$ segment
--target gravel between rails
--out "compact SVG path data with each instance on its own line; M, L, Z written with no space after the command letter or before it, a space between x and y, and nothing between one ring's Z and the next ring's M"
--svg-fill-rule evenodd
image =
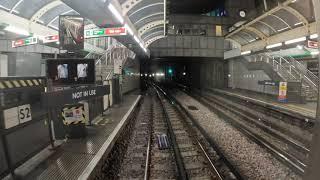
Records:
M184 93L179 91L174 95L179 102L191 113L198 122L210 136L218 145L229 160L239 171L243 176L244 178L257 180L258 179L266 179L270 180L281 179L301 179L301 177L295 173L290 169L284 165L264 149L249 139L239 131L231 125L222 120L214 113L194 99ZM195 106L200 110L189 110L187 106Z
M150 125L152 116L151 112L152 106L151 97L147 95L144 99L144 103L142 104L141 109L137 116L133 131L123 162L122 162L119 175L118 174L119 179L127 180L128 179L143 179L145 174L145 166L147 154L148 138L150 131Z
M165 121L163 113L162 108L155 94L153 97L153 130L151 150L150 155L151 153L150 162L150 174L149 178L152 179L162 179L171 180L176 179L176 173L177 175L176 168L176 164L174 160L174 157L172 148L164 150L160 150L157 141L157 135L166 134L167 134L167 128L168 128Z

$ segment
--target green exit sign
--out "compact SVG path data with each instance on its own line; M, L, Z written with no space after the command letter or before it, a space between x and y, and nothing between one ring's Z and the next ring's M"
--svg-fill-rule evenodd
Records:
M93 35L104 35L104 31L105 33L104 29L99 29L101 30L95 30L93 31Z
M116 27L114 28L107 28L97 29L93 29L85 30L85 38L92 38L103 37L116 36L120 36L127 35L127 31L125 27Z

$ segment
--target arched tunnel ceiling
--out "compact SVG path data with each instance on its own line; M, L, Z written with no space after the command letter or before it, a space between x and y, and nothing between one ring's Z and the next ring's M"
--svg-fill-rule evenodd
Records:
M145 42L149 39L148 35L154 32L154 29L157 29L159 31L162 27L162 34L164 34L164 0L119 0L123 9L123 12L127 14L132 23L134 24L138 32L142 37L141 37Z
M39 11L43 10L43 12L39 14L42 16L36 17L36 21L41 24L48 26L50 25L57 28L58 24L58 19L59 15L72 15L79 14L73 10L69 7L61 2L56 0L0 0L0 8L21 17L31 20L35 14L39 13ZM48 9L41 9L45 7L49 6L48 7ZM51 6L47 5L51 5L49 4L55 4Z
M60 0L0 0L0 9L21 17L48 27L57 30L58 28L59 15L74 15L79 14ZM138 31L142 27L153 22L157 22L156 25L151 26L143 31L143 36L146 37L145 41L148 41L148 36L149 34L154 32L154 29L161 30L162 27L162 34L164 30L163 24L164 22L164 0L117 0L121 5L122 9L122 13L124 16L127 15ZM158 22L162 20L162 24ZM149 36L151 38L153 36Z
M268 45L268 38L275 35L294 29L300 27L304 27L305 31L309 31L309 24L315 22L314 14L313 9L312 0L287 0L285 1L269 11L230 33L225 37L238 43L242 46L249 44L258 40L263 40Z

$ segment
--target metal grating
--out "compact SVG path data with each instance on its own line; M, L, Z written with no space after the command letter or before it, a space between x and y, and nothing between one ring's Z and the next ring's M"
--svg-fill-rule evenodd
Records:
M56 179L63 180L74 180L78 179L79 176L87 166L88 162L89 162L93 159L94 155L82 154L80 154L65 152L62 156L57 159L55 163L50 164L50 166L37 177L37 179L52 180L58 180Z

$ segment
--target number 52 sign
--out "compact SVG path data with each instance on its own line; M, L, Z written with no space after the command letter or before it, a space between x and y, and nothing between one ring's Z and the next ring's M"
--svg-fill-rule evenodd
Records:
M5 129L8 129L14 127L18 125L32 120L32 117L30 104L27 104L19 106L4 110L4 125Z
M19 106L18 109L18 115L20 122L20 123L24 123L29 121L33 119L32 118L30 104L26 104L26 105Z

